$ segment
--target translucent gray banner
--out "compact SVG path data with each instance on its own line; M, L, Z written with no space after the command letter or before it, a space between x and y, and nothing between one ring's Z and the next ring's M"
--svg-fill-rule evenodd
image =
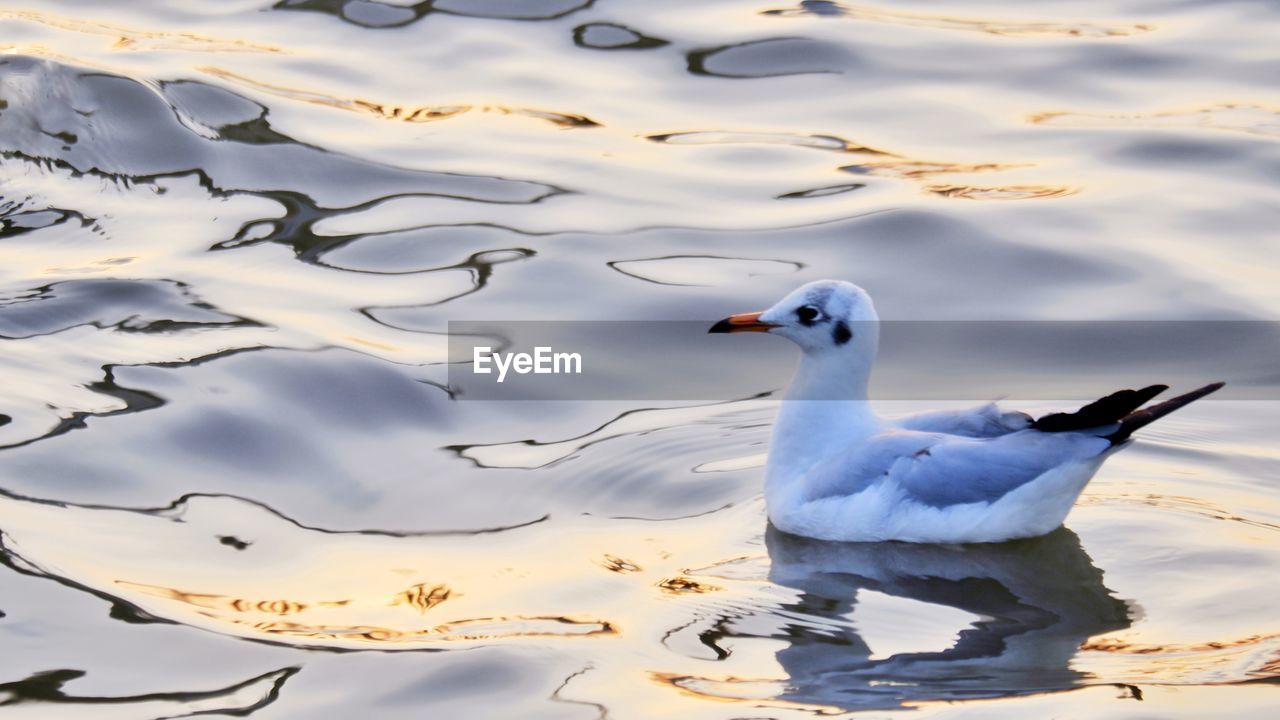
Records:
M1224 379L1229 384L1215 399L1280 399L1280 321L885 321L877 323L880 352L871 378L870 397L885 400L1091 399L1120 388L1165 383L1177 391ZM586 400L713 401L737 399L786 388L801 351L785 338L759 333L707 334L714 320L705 321L450 321L448 385L461 400Z

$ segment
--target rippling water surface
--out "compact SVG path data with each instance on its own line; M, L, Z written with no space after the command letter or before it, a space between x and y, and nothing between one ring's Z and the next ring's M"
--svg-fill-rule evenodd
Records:
M1280 703L1280 584L1280 403L1239 394L1174 414L1105 466L1063 528L1044 538L993 546L840 545L807 541L767 531L759 494L775 384L723 402L468 402L450 396L446 331L449 320L706 320L762 306L803 281L834 275L866 286L889 320L1276 320L1280 306L1275 227L1280 227L1280 56L1274 43L1280 8L1268 2L834 2L546 0L238 0L216 3L17 1L0 8L0 505L0 717L170 718L205 713L262 717L801 717L842 713L931 717L1272 717ZM1275 386L1278 373L1262 371L1243 385Z

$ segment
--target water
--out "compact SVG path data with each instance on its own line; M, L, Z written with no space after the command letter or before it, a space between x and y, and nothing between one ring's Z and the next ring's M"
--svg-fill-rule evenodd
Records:
M1243 377L1235 396L1187 408L1145 431L1141 442L1109 461L1058 533L994 547L837 546L767 533L759 497L774 383L732 400L704 401L465 402L446 392L449 320L708 320L761 307L803 281L835 275L864 285L891 320L1275 320L1280 119L1274 4L1257 2L953 3L470 1L244 1L200 4L25 2L0 9L0 413L0 518L6 567L0 570L0 716L162 718L201 712L272 718L378 717L401 713L462 717L805 717L817 712L926 717L1271 717L1279 706L1280 626L1276 622L1280 404L1246 388L1275 387L1275 372ZM898 399L887 411L938 404ZM1108 392L1110 374L1080 380Z

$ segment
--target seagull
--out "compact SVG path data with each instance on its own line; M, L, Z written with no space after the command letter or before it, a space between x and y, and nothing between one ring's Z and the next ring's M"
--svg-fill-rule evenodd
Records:
M1048 414L1036 419L1025 413L1003 410L993 403L970 409L925 412L895 419L881 418L868 404L867 386L878 344L878 316L867 292L850 282L823 280L801 286L766 311L733 315L711 326L710 333L765 332L785 337L800 346L803 355L774 424L766 469L765 500L770 522L783 532L830 541L945 543L995 542L1045 535L1061 525L1086 484L1109 456L1128 445L1134 431L1224 386L1219 381L1157 404L1141 407L1168 386L1120 390L1072 412Z

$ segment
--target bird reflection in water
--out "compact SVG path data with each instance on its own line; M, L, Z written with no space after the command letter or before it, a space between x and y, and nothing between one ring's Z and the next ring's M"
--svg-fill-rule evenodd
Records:
M777 680L715 680L685 676L666 678L687 692L725 698L760 698L763 690L774 689L773 699L791 704L844 709L895 708L921 702L989 698L1067 690L1088 682L1089 676L1073 669L1070 662L1088 637L1130 627L1129 606L1112 595L1075 534L1064 527L1044 537L996 544L966 545L928 545L901 543L834 543L792 536L770 527L765 539L770 559L769 582L798 592L794 600L772 610L769 618L742 616L721 619L716 630L702 635L703 643L742 646L744 639L784 640L786 644L775 656L786 676ZM856 610L869 593L961 611L981 617L956 635L951 646L938 651L899 652L879 658L859 631Z

